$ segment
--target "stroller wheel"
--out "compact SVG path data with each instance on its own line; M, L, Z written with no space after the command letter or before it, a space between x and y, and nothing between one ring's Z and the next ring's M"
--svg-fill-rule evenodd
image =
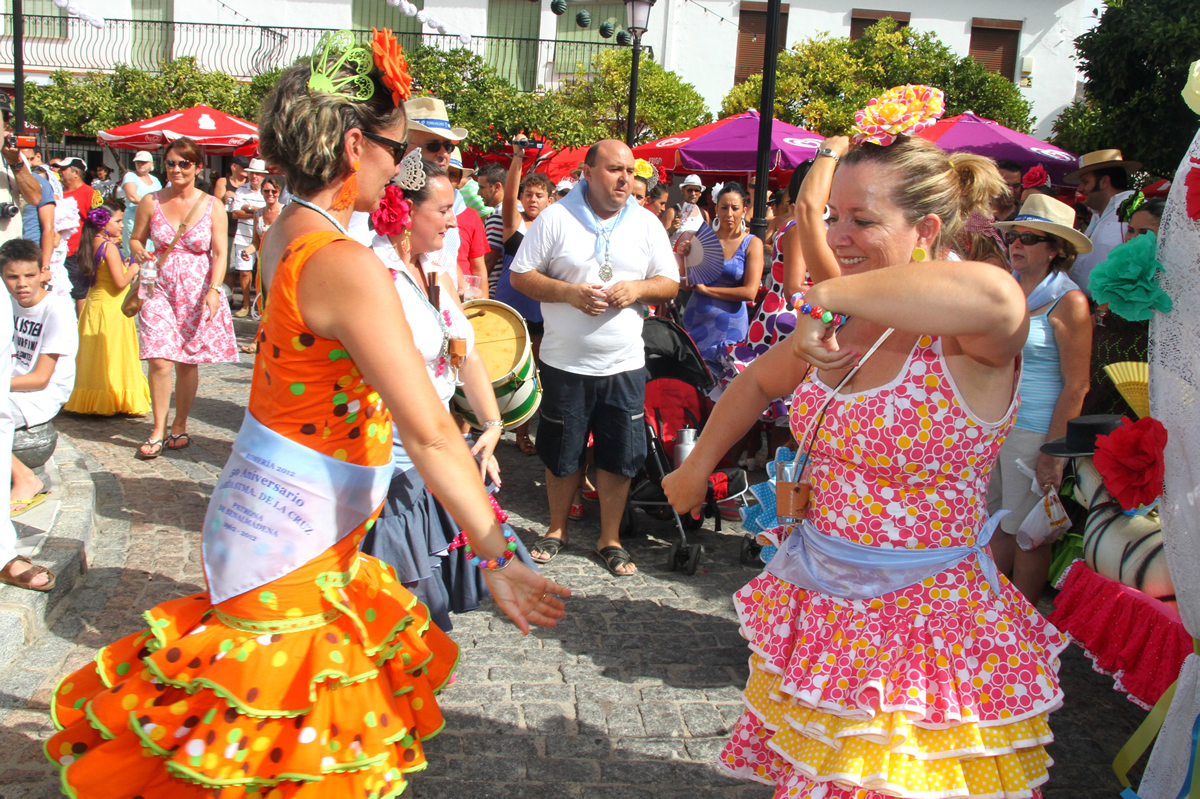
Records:
M668 571L676 571L679 565L678 560L680 553L680 544L674 542L670 547L666 566Z
M696 573L701 556L702 548L700 544L695 544L688 547L688 555L686 565L686 571L688 575L693 575Z

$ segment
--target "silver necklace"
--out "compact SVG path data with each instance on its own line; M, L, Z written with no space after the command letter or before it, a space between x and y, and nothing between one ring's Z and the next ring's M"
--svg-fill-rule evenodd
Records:
M325 210L308 201L298 197L293 197L293 202L315 211L323 216L334 225L337 230L344 235L349 235L346 229L341 223Z

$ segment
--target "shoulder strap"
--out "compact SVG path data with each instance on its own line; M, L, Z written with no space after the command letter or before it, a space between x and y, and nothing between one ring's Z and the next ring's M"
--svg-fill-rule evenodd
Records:
M201 193L178 226L175 236L171 242L157 257L157 264L161 268L166 259L173 250L181 237L188 228L196 210L200 205L206 194ZM156 194L156 206L158 203L157 192Z

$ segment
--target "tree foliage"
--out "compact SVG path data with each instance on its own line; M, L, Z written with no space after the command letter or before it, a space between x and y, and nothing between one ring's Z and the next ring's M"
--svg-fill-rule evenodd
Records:
M117 65L111 73L92 73L76 76L65 70L55 71L45 87L28 81L25 90L25 117L32 124L43 129L51 140L61 141L65 134L93 136L102 130L201 104L250 120L256 120L261 99L277 77L277 72L261 76L250 83L242 83L227 74L202 69L194 57L182 57L166 63L161 73L150 73L122 64Z
M643 57L639 62L639 73L634 142L640 144L710 122L712 118L702 97L693 86L649 58ZM585 119L594 120L599 130L592 140L609 137L624 140L628 113L628 96L632 65L632 50L627 48L607 48L592 59L592 75L584 74L582 64L574 81L561 90L565 104L581 113Z
M1152 173L1172 175L1196 131L1197 119L1179 95L1186 82L1188 65L1200 55L1200 4L1192 0L1125 0L1107 3L1099 24L1076 40L1077 54L1086 79L1084 99L1067 108L1054 125L1055 144L1075 152L1086 152L1103 148L1120 148L1126 158L1141 161Z
M775 116L781 120L826 135L847 135L854 123L854 112L887 88L908 83L932 85L945 91L948 116L970 111L1018 131L1029 132L1032 126L1031 107L1011 80L990 71L971 58L958 56L934 34L900 26L885 18L867 29L858 41L824 34L799 42L779 56L776 83ZM725 117L759 106L763 77L756 74L731 90L724 99L721 112Z

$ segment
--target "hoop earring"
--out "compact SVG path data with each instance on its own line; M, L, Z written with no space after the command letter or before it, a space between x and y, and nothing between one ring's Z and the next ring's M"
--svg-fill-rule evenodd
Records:
M357 172L360 167L360 163L356 158L351 165L351 174L344 183L331 206L331 210L340 211L352 208L358 195L357 184Z
M928 256L926 249L922 247L917 247L913 249L912 258L912 262L921 262L926 260Z

